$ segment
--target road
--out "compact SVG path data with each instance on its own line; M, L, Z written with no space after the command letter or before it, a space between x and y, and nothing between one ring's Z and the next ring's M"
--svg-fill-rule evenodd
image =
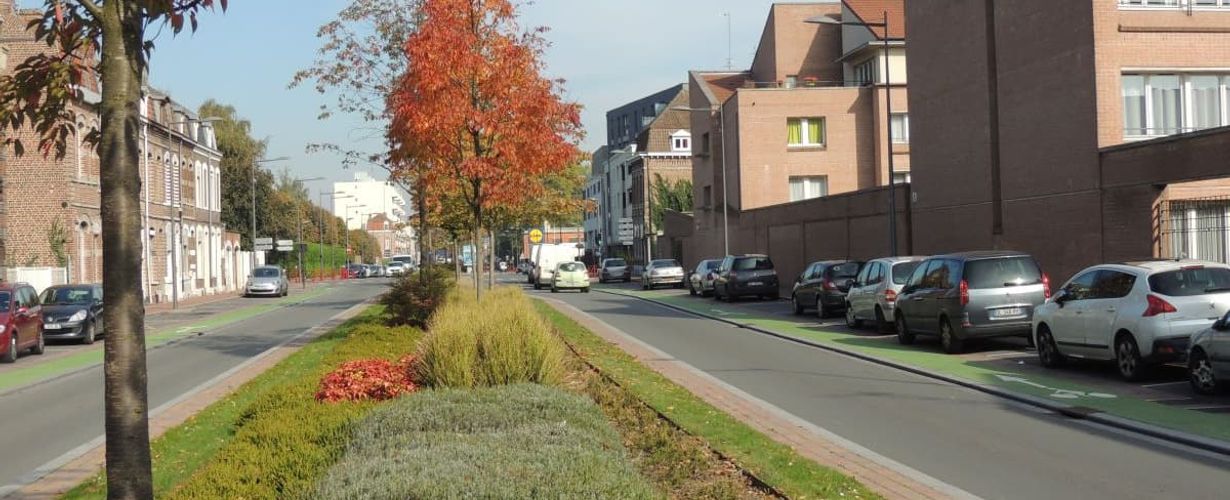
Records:
M154 409L190 391L220 374L361 302L385 290L385 280L365 280L338 285L301 303L289 305L260 315L203 332L204 334L150 350L147 359L149 379L149 406ZM103 379L101 365L0 396L0 422L8 423L0 433L0 449L5 450L3 466L0 471L0 491L5 491L45 464L103 435Z
M1003 400L997 397L827 351L763 335L632 298L601 293L554 294L529 291L540 295L563 300L621 331L789 413L955 487L984 498L1217 498L1230 488L1230 458L1160 442Z

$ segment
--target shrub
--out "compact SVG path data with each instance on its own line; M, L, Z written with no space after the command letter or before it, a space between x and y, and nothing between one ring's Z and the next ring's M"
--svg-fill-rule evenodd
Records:
M379 408L358 424L343 458L332 467L317 486L314 498L329 499L374 498L649 498L658 496L625 458L619 435L610 426L601 412L589 399L540 385L524 384L485 389L426 391Z
M413 360L409 358L404 362L395 363L379 359L360 360L347 362L322 378L315 396L318 401L333 403L343 401L380 401L394 398L406 393L414 391L415 387L409 377L406 365Z
M421 328L425 326L430 317L445 301L454 286L454 282L449 272L438 266L429 266L424 268L422 276L417 272L405 274L392 282L389 289L381 298L381 304L384 305L393 325L407 325Z
M433 387L470 388L520 383L559 384L565 371L565 353L563 344L545 324L522 292L514 288L501 288L488 293L481 303L460 293L436 313L429 326L429 333L420 344L414 369L416 382Z

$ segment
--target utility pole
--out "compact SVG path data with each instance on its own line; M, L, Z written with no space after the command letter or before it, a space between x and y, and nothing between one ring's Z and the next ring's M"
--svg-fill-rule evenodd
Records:
M728 55L727 62L727 70L733 70L733 58L732 25L732 18L731 13L728 11L723 13L727 20Z

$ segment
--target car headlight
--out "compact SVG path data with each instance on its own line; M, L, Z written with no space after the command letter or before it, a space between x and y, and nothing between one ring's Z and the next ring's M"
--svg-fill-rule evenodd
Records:
M80 310L71 316L68 321L71 322L78 322L83 321L87 318L88 314L86 310Z
M5 331L6 327L4 325L0 325L0 333L3 333Z

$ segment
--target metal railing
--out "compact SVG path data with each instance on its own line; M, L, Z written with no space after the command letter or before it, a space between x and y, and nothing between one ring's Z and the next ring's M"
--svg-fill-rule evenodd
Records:
M1230 8L1230 0L1118 0L1119 7L1150 9L1183 9L1188 10Z
M1154 223L1157 236L1157 257L1195 259L1230 263L1230 196L1179 200L1166 200L1159 203Z

